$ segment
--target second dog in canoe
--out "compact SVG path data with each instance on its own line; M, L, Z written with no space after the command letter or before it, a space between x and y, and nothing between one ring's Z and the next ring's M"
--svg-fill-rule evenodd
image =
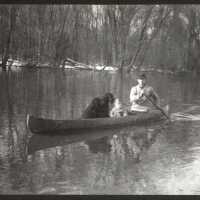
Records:
M110 117L118 117L127 116L128 114L128 112L124 109L123 108L123 107L120 101L118 100L120 99L115 99L113 108L111 109L110 113Z
M111 93L107 93L102 97L95 97L87 107L84 111L82 115L82 118L100 118L109 117L110 109L112 107L115 100L114 95Z

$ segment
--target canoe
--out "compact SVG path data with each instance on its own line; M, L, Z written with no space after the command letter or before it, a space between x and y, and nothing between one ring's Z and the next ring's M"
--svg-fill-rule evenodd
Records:
M27 115L27 126L32 133L39 134L66 134L70 131L74 131L88 129L104 129L116 127L133 126L144 126L157 122L164 120L166 120L166 118L160 110L152 110L147 113L138 113L133 115L129 115L124 117L114 118L110 118L106 117L106 118L84 119L62 120L47 119L35 117L36 116ZM167 112L168 105L166 107L162 109Z

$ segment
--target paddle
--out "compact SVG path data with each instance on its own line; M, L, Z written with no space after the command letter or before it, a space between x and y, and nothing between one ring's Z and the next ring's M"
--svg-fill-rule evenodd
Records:
M147 100L151 102L151 103L156 109L160 110L163 115L170 121L170 117L166 114L164 110L152 101L148 96L143 93L143 96L146 97Z

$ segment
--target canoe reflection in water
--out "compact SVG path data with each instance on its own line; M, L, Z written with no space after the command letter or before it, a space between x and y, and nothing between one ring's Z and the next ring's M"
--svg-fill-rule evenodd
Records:
M111 150L111 146L110 142L109 137L105 136L107 137L100 138L95 140L90 141L86 141L85 144L87 144L91 153L109 153Z
M94 140L107 136L111 136L117 131L114 129L112 130L99 130L93 131L89 130L79 131L71 131L66 135L51 135L44 134L46 135L40 134L42 135L36 134L35 134L30 138L28 146L28 154L32 154L36 151L42 150L48 148L59 146L62 146L74 143L86 141Z
M78 133L72 133L66 136L39 135L35 134L30 138L28 146L28 154L32 154L36 151L58 146L63 146L74 143L80 142L84 142L88 146L88 150L92 153L97 153L110 154L110 156L119 157L123 160L128 156L131 160L140 161L142 152L148 149L154 142L156 138L156 135L160 132L160 128L155 127L151 128L139 127L141 128L129 127L121 129L103 130L90 131Z
M124 159L128 156L128 157L133 159L135 162L139 162L142 158L141 159L141 154L149 149L151 145L155 142L157 134L161 131L160 129L142 128L122 134L115 134L110 137L107 136L99 139L89 141L85 141L85 144L87 144L89 149L91 153L108 153L115 154L120 157Z

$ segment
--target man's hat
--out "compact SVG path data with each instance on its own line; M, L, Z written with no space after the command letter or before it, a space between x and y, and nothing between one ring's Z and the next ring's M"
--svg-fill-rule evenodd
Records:
M142 73L138 75L137 78L138 79L143 79L141 80L146 79L147 79L146 74Z

